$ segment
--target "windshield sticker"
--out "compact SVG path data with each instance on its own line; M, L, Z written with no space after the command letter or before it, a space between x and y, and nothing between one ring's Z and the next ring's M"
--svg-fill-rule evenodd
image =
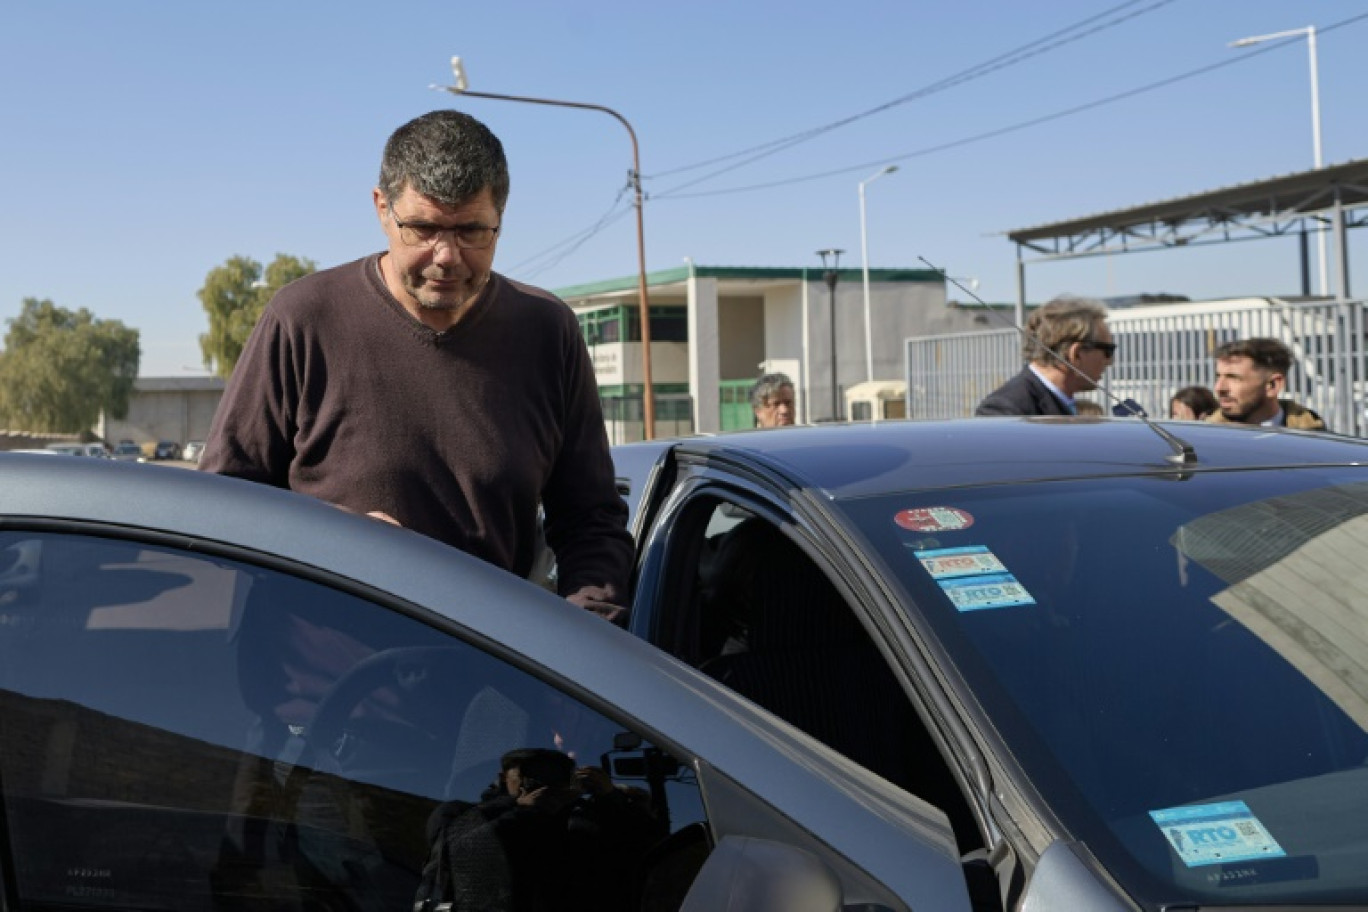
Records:
M894 520L901 528L916 532L933 532L958 531L969 528L974 522L973 517L965 511L952 507L938 506L933 507L902 510L895 515Z
M1287 854L1242 800L1175 808L1149 812L1182 862L1189 867L1283 857Z
M942 548L931 550L917 550L913 552L926 570L935 579L948 579L992 573L1005 573L1007 569L997 557L985 546L966 546L953 548Z
M943 579L936 581L959 611L964 612L986 609L1037 604L1024 587L1011 573L998 573L955 579Z

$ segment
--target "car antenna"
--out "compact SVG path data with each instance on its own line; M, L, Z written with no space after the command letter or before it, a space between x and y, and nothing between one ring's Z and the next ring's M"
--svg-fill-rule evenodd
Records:
M1181 466L1189 466L1198 462L1195 450L1191 445L1151 420L1143 410L1138 408L1129 401L1123 400L1107 389L1102 388L1101 392L1122 408L1129 412L1131 416L1139 419L1170 446L1173 452L1165 457L1168 462ZM923 257L918 256L919 260L945 280L972 298L1002 321L1022 335L1029 335L1062 365L1091 382L1080 370L1034 336L1026 329L1000 313L974 292Z

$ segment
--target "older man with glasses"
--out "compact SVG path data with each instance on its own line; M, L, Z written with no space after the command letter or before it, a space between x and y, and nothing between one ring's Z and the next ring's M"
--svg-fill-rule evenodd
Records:
M527 576L539 556L539 505L545 508L545 540L556 555L559 591L574 603L611 617L625 598L633 545L625 526L627 510L617 492L591 359L572 310L546 291L512 281L491 270L510 186L502 143L480 121L455 111L436 111L404 124L388 139L372 199L388 248L354 262L313 274L281 289L262 314L228 384L201 459L200 468L294 490L425 533L517 574Z
M1117 348L1106 322L1107 312L1100 302L1092 299L1064 296L1051 301L1032 312L1022 334L1022 351L1026 364L1021 371L989 395L978 405L975 414L980 416L1077 415L1075 394L1095 389Z

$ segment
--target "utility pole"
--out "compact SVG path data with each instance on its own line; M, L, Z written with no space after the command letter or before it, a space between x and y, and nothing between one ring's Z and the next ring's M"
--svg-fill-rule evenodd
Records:
M829 292L829 304L831 359L832 421L840 419L837 348L835 292L839 277L839 258L845 251L841 249L830 248L817 251L822 261L824 272L823 277ZM828 258L832 261L828 269Z

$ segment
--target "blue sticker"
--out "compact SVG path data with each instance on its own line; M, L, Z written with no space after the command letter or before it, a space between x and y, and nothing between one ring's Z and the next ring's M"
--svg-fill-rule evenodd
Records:
M955 579L937 580L939 585L959 611L964 612L985 609L1036 604L1034 600L1020 582L1010 573L998 573Z
M1283 857L1287 854L1242 800L1206 804L1148 812L1182 862L1189 867Z
M938 580L994 573L1006 573L1006 568L998 558L985 546L963 546L965 547L943 548L931 550L917 550L913 552L922 565L933 578Z

